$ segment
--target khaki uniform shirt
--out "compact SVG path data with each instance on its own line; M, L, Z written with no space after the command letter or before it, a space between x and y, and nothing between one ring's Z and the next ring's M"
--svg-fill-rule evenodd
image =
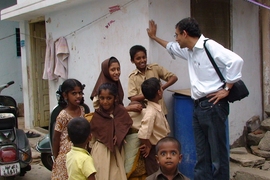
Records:
M164 113L163 113L160 105L151 101L148 101L148 104L146 110L145 109L145 114L142 120L141 121L141 127L139 128L138 137L138 138L143 139L149 139L152 145L156 145L157 142L162 138L168 136L168 135L170 132L170 128L166 118L165 117Z
M157 79L161 79L167 82L168 81L170 77L174 76L176 74L174 74L163 67L157 64L148 64L146 67L146 69L145 74L143 74L137 69L136 69L129 75L128 88L128 96L129 98L133 96L142 94L141 88L141 84L147 79L151 78L152 77L156 77ZM167 109L163 97L159 102L159 103L162 107L162 109L165 115L167 114Z

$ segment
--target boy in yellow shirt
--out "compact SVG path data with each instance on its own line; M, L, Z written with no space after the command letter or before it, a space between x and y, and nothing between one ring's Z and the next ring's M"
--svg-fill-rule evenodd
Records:
M84 118L80 117L75 117L77 118L74 118L69 122L67 126L69 139L72 141L73 145L71 150L67 153L66 158L66 165L68 173L68 180L95 180L96 168L95 170L94 163L92 157L86 149L88 143L91 139L90 127L90 123Z

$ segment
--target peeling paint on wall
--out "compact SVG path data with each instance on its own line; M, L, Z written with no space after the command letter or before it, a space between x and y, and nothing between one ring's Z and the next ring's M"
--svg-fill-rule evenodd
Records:
M112 13L120 10L120 6L118 5L113 6L109 7L109 11L112 15Z
M110 25L116 21L114 20L109 21L111 22L107 22L109 23L104 27L109 28Z

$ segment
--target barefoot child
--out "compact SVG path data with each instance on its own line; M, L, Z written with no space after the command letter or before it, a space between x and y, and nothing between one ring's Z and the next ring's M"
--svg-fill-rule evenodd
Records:
M72 144L68 139L67 125L69 121L75 117L84 117L85 111L83 106L80 106L84 103L83 96L83 91L84 87L78 80L74 79L66 79L59 88L58 93L60 97L57 103L64 108L59 114L56 120L55 129L54 129L52 146L53 148L53 156L55 160L52 171L52 180L67 180L68 176L66 166L66 154L70 151Z
M123 146L124 140L132 124L132 120L124 107L116 102L117 96L117 88L115 84L109 83L104 83L99 87L98 92L99 104L99 108L95 110L94 114L90 122L92 135L93 135L94 143L91 152L97 172L96 175L96 179L105 180L127 180L124 165L124 157Z
M90 126L89 122L84 118L80 117L76 117L71 120L67 125L68 133L69 138L73 144L71 150L67 153L66 158L66 164L69 178L67 179L70 180L95 180L95 175L96 171L94 165L94 163L92 157L86 149L86 147L91 139Z
M160 167L159 170L150 176L147 177L146 180L161 180L165 179L170 180L190 180L182 174L178 169L178 164L181 163L182 157L181 150L181 146L180 142L176 139L172 137L165 137L161 139L160 139L156 145L156 160Z

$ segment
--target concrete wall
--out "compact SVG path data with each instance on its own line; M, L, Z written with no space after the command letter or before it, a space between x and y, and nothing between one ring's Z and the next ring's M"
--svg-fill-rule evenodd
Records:
M158 28L157 32L157 36L168 41L175 41L174 35L175 33L175 24L183 18L190 16L190 2L186 1L172 0L168 1L158 0L150 1L149 10L149 19L153 19L157 24ZM187 61L177 58L174 60L167 52L164 48L155 42L149 39L149 57L153 63L154 61L165 67L169 70L175 73L178 77L178 81L172 86L167 89L173 90L184 89L190 88L190 84L188 70ZM173 122L173 113L174 109L173 102L173 93L165 90L164 95L165 101L168 108L168 118L171 129L174 133ZM148 24L145 25L148 27Z
M263 63L262 67L263 77L263 91L264 93L263 98L264 102L263 102L265 111L266 110L268 110L270 106L269 107L270 101L270 88L269 84L270 80L270 60L269 62L270 56L270 25L269 27L270 21L270 13L269 9L263 8L262 7L260 13L261 23L261 27L262 31L261 35L262 41L262 55ZM270 1L268 1L267 5L270 7ZM266 117L269 115L265 114L265 118Z
M33 3L38 2L43 0L17 0L17 4L28 3Z
M23 103L22 84L21 73L22 75L21 64L21 58L17 57L16 48L16 42L15 29L20 27L18 22L6 21L0 21L0 52L1 56L0 61L1 62L0 69L0 85L1 85L10 81L15 81L15 84L14 84L7 89L3 90L2 93L4 95L8 95L14 97L18 104L19 103ZM1 10L12 5L16 4L16 0L11 0L9 1L0 1L0 10Z
M109 1L94 1L69 9L48 14L45 17L47 35L51 35L55 40L61 36L65 36L68 43L70 52L69 67L69 78L76 78L86 85L85 94L86 103L93 109L91 100L89 98L100 71L100 66L101 62L111 56L115 56L120 60L122 73L120 78L122 82L125 93L127 94L127 90L128 74L136 67L130 62L129 51L130 47L136 44L144 45L148 51L148 63L157 62L176 74L179 78L176 84L168 89L184 89L189 88L189 77L187 67L187 62L180 59L172 60L164 48L159 45L148 38L146 31L149 19L154 19L158 24L158 36L167 40L174 41L173 35L175 31L174 27L177 22L185 17L190 16L190 2L185 0L172 0L168 1L160 0L131 0L111 0ZM242 101L231 104L231 112L229 117L230 127L230 143L233 143L241 134L246 121L255 114L261 116L262 112L260 61L260 50L258 14L258 7L251 4L245 1L232 1L232 50L242 56L245 61L243 72L243 78L250 90L250 96ZM50 81L50 103L51 110L57 103L54 93L63 80L59 78L59 81ZM165 90L164 95L169 111L168 117L170 125L172 124L173 100L171 92ZM121 5L121 10L110 14L108 8L115 5ZM23 25L27 34L27 26L24 21ZM128 103L126 94L124 104ZM23 60L27 63L27 54ZM23 67L27 68L27 64L23 64Z
M262 90L261 57L260 55L261 51L260 35L259 20L259 7L245 1L233 1L232 10L232 45L233 51L240 55L244 60L244 64L242 72L244 82L245 82L250 92L250 96L240 102L236 102L230 105L231 110L229 118L230 126L230 144L241 135L246 121L254 115L258 115L262 118L263 113L262 112L263 109L262 104Z
M124 0L114 0L110 1L94 1L93 3L65 10L67 11L58 12L46 15L45 20L50 19L51 23L46 23L46 30L55 40L61 36L66 36L70 50L69 69L69 77L76 78L86 85L85 91L85 99L87 104L92 108L92 102L89 98L96 81L100 72L101 62L109 57L114 56L119 59L121 66L121 77L120 77L125 92L127 92L127 88L128 74L136 67L130 62L129 53L129 48L136 44L140 44L144 46L148 49L149 40L145 30L148 23L148 5L147 1L140 1L136 0L132 1ZM60 82L50 82L50 93L54 94L56 89L62 81L60 78ZM122 5L121 10L110 14L108 8L115 5ZM55 96L51 96L50 102L53 107L56 103ZM78 31L76 30L89 23L89 25ZM126 94L124 103L127 104L128 102Z

